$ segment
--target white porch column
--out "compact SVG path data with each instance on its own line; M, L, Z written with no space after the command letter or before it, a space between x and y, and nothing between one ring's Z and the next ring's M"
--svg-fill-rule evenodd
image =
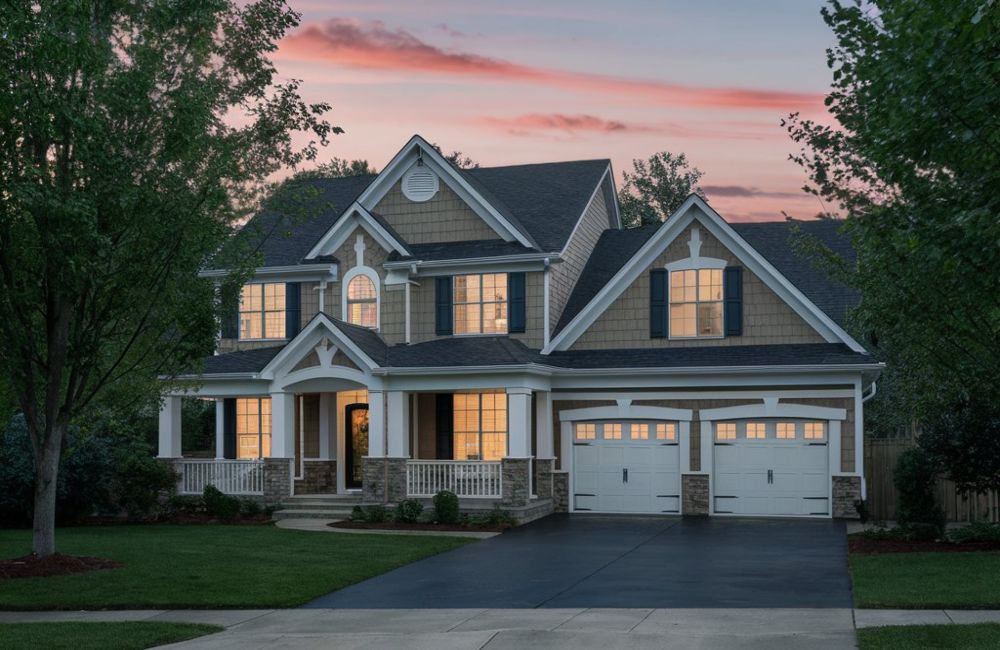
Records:
M225 417L224 398L215 398L216 412L215 435L215 446L216 450L215 455L215 459L224 459L225 447Z
M385 436L385 401L383 391L377 390L368 390L369 428L368 457L386 457Z
M322 392L319 396L319 456L321 459L330 460L335 458L336 393Z
M545 459L554 458L554 437L551 394L549 391L536 391L535 396L535 410L536 454L538 458Z
M705 474L713 472L713 445L715 432L712 421L701 420L700 429L700 467L699 472Z
M162 402L159 413L159 425L158 430L159 434L158 457L163 458L182 458L181 431L181 396L166 396Z
M526 458L531 456L531 390L526 388L507 388L508 423L508 445L507 456L513 458Z
M271 402L271 452L270 457L277 458L293 458L295 454L295 393L275 392L270 394Z
M686 474L691 472L691 446L690 421L679 421L679 453L680 457L679 462L680 466L679 469L682 474Z
M395 458L410 458L410 420L409 397L407 392L394 390L386 392L387 400L387 407L386 416L388 447L388 457Z

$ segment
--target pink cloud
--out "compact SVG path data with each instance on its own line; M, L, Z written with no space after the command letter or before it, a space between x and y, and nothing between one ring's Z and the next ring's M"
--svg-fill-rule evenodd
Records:
M757 89L700 87L616 76L551 69L522 64L463 51L447 50L423 41L406 30L389 28L381 21L361 22L343 19L331 19L324 22L309 24L282 40L279 56L297 60L331 63L348 67L476 77L482 79L543 84L576 91L627 95L659 105L719 108L748 108L786 111L820 107L823 98L821 94Z
M621 132L659 132L659 128L640 124L604 119L592 115L582 114L571 115L556 113L541 114L533 113L509 118L485 117L480 120L483 124L500 128L516 134L527 134L532 131L546 130L551 131L561 131L569 133L583 132L597 132L602 133Z

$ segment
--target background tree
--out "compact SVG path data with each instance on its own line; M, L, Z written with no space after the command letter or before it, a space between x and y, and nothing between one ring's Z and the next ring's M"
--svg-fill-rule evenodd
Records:
M633 159L633 172L623 171L624 182L618 197L623 225L628 228L663 222L692 192L704 197L704 192L696 185L704 173L696 168L688 166L688 161L683 153L677 155L664 151L653 155L647 160Z
M278 0L178 2L164 0L113 3L78 1L7 4L0 15L0 184L3 194L0 210L0 366L23 413L32 444L34 469L33 550L39 557L53 553L57 473L68 426L100 409L131 408L158 397L165 385L155 379L195 368L200 357L210 351L217 322L213 286L196 273L268 189L264 180L279 169L308 160L336 129L321 119L329 106L302 102L296 81L278 84L269 56L284 33L298 24L298 15ZM311 132L313 140L300 150L292 144L292 131ZM256 261L239 257L228 264L246 270ZM237 272L227 284L229 297L243 280ZM236 112L242 117L235 127L224 119Z
M984 0L959 0L949 3L927 3L914 0L879 0L862 4L833 2L821 12L838 42L827 54L834 85L826 103L839 126L835 127L791 115L785 126L802 149L792 156L810 175L810 191L841 207L846 216L845 228L858 254L850 281L862 292L862 303L854 315L854 329L867 335L874 350L888 362L891 404L882 409L934 425L935 434L924 441L947 472L967 485L984 486L962 471L967 458L942 451L975 436L990 437L976 448L990 455L971 465L981 477L1000 476L1000 427L996 426L995 406L974 416L968 411L986 409L1000 394L1000 224L1000 67L1000 5ZM970 427L995 423L972 432Z
M359 159L349 161L334 157L329 161L308 169L299 170L292 176L296 180L305 180L319 178L330 178L377 174L377 170L369 164L367 160Z
M454 150L446 155L439 144L433 142L431 146L444 156L444 158L457 167L461 169L473 169L481 167L479 163L459 150Z

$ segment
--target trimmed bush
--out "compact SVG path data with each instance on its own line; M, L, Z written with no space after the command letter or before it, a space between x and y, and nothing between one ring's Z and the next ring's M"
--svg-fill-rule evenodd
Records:
M382 523L388 519L388 513L385 507L381 505L373 505L365 507L365 517L368 522L375 523Z
M397 522L408 523L416 523L423 511L423 505L418 501L414 499L404 499L398 503L395 509L394 518Z
M212 485L207 485L204 490L203 497L206 511L211 515L223 520L230 520L235 518L240 514L241 508L241 501L236 497L225 494Z
M444 524L456 524L459 520L459 498L452 491L442 490L437 493L433 498L434 517L437 522Z
M899 495L897 510L898 524L911 539L934 539L943 537L945 528L945 514L936 502L935 487L938 471L930 455L921 448L917 447L903 452L898 459L894 476L894 483Z
M172 495L167 502L167 506L169 510L176 513L193 514L205 511L205 506L203 498L197 495Z
M363 508L359 505L355 505L352 509L350 516L350 521L357 522L363 522L367 520L366 514Z
M991 522L984 520L977 520L966 526L949 531L949 539L957 543L968 542L1000 542L1000 522Z

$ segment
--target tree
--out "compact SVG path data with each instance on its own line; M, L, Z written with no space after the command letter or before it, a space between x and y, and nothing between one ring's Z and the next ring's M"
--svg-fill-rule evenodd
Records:
M858 255L850 280L863 296L853 316L853 329L866 335L876 353L888 362L894 401L889 410L929 423L946 421L949 413L964 422L987 422L993 416L988 410L973 417L968 411L993 403L1000 391L1000 213L1000 87L996 60L1000 49L1000 5L982 0L957 0L951 3L925 3L912 0L881 0L859 4L832 2L821 14L836 36L838 44L827 52L834 83L826 104L837 125L830 126L792 114L785 123L792 139L802 147L791 157L807 171L811 182L805 189L826 199L846 213L845 229ZM946 471L969 485L977 484L960 468L961 455L936 453ZM967 435L961 427L941 427L931 448L941 452L941 438L957 443ZM993 453L988 466L974 465L983 477L1000 473L1000 454ZM1000 428L993 426L974 434L995 438L985 446L996 449Z
M0 335L4 341L0 365L24 415L32 443L34 468L33 551L41 557L53 553L57 473L68 426L101 409L129 408L157 398L165 386L157 377L169 378L196 367L200 357L211 350L219 315L213 286L196 272L269 189L265 179L280 169L315 157L317 147L339 130L322 119L328 105L303 103L296 82L277 83L269 56L284 33L298 24L299 16L278 0L210 0L194 3L148 0L141 2L46 2L9 4L0 15L0 148L0 188ZM224 286L230 300L245 276L236 273ZM294 131L308 132L312 139L301 149L291 141ZM230 263L245 272L255 261L243 255ZM239 126L224 121L235 112L241 115Z
M377 174L377 170L369 164L367 160L359 159L349 161L334 157L330 161L320 164L313 168L298 171L292 176L296 180L304 180L320 178L330 178Z
M448 161L452 164L461 169L473 169L481 167L479 163L459 150L453 150L450 154L445 154L440 146L436 143L432 143L432 147L436 150Z
M663 222L690 194L695 193L704 198L704 194L697 184L703 174L699 169L688 166L688 161L683 153L677 155L664 151L653 155L647 160L633 159L633 173L623 172L624 183L618 194L621 217L625 227L630 228Z

